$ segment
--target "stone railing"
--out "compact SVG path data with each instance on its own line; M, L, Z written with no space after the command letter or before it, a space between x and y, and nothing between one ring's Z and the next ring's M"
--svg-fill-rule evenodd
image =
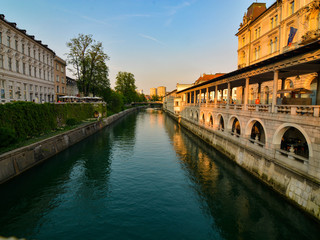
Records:
M276 108L277 113L292 115L306 116L310 116L319 117L320 107L320 105L277 105Z

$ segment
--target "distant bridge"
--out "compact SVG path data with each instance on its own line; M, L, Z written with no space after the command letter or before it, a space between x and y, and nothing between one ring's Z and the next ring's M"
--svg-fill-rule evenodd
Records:
M163 104L161 101L156 101L152 102L133 102L132 101L131 106L145 106L143 105L153 108L162 108Z

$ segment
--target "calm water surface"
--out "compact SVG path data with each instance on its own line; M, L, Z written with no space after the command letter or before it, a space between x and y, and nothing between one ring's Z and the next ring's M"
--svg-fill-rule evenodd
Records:
M153 110L146 110L129 116L95 135L59 154L48 161L8 183L0 186L0 235L23 237L30 239L246 239L320 239L320 225L303 214L216 151L176 125L174 121L161 112Z

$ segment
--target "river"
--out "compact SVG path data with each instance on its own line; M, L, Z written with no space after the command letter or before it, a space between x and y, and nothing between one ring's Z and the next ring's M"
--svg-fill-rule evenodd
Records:
M176 124L170 117L158 110L149 109L131 114L96 134L75 145L18 177L0 186L0 236L13 236L29 239L154 239L289 239L320 239L320 225L221 154Z

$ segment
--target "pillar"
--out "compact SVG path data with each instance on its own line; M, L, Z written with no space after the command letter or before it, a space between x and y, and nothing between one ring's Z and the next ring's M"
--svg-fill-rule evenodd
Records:
M244 97L244 109L247 110L248 99L249 89L249 79L251 78L246 78L245 86Z
M230 82L228 82L227 89L227 105L231 104L230 103L230 95L231 97L230 92Z
M217 104L218 90L218 85L216 85L215 88L214 103L215 104Z
M272 113L275 113L276 111L277 96L278 80L279 71L277 70L275 71L274 72L273 86L273 90L272 105Z
M209 102L209 89L207 86L206 91L206 104L210 103Z

